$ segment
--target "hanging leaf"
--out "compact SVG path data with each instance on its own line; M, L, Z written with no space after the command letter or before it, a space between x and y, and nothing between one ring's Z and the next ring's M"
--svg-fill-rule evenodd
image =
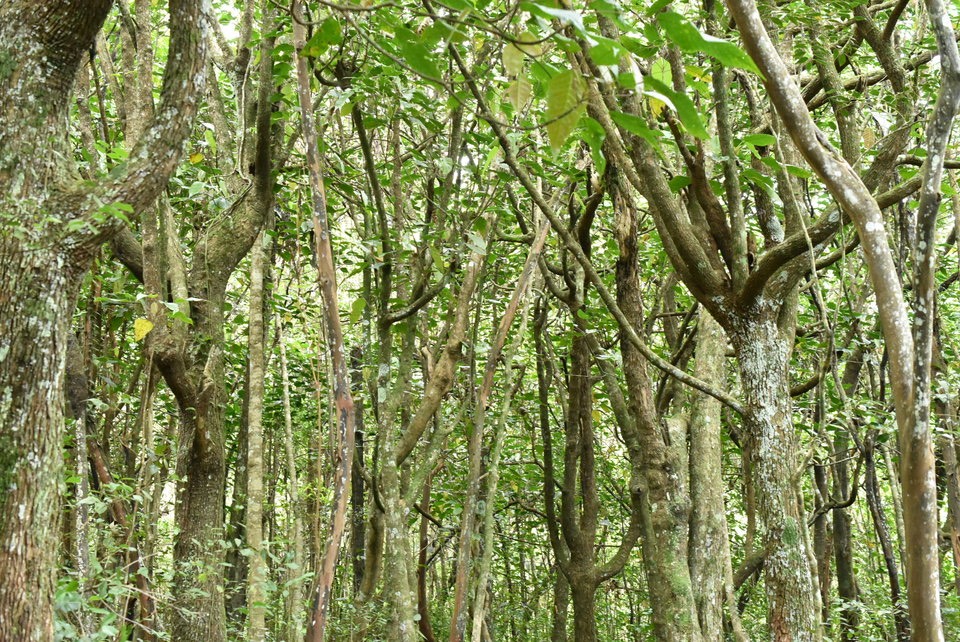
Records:
M366 305L366 300L362 297L358 297L351 307L350 318L351 324L358 324L362 318Z
M522 50L513 43L507 43L503 50L502 58L505 71L508 77L515 78L520 74L523 68L524 54Z
M540 56L542 52L542 47L537 36L529 31L526 31L517 38L515 45L517 47L528 56L535 57Z
M648 76L645 80L645 95L649 95L668 104L676 113L681 122L690 134L698 138L705 140L709 138L709 134L705 126L698 110L691 99L685 94L673 90L664 83Z
M741 49L737 45L713 36L701 33L699 29L678 13L668 11L658 15L657 19L669 39L673 42L685 53L703 53L712 57L727 67L738 68L761 75L753 60Z
M590 148L592 158L598 174L603 174L606 166L606 159L602 152L602 146L606 136L606 133L601 124L593 118L585 117L581 124L583 132L583 138Z
M518 112L525 108L529 102L532 96L532 87L530 81L525 77L522 76L511 82L507 90L507 98L514 110Z
M136 341L142 341L150 331L154 328L154 324L149 319L143 318L137 318L134 322L134 337Z
M555 153L559 150L572 132L584 108L582 101L583 87L581 77L572 70L565 70L553 77L549 82L547 90L546 128L551 147Z

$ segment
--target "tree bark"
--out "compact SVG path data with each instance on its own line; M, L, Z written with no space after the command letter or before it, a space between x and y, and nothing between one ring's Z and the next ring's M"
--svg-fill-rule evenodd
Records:
M263 640L266 634L267 569L266 552L263 548L264 453L263 446L263 412L266 357L264 344L267 338L266 333L264 291L266 257L270 255L266 247L270 241L269 235L262 231L254 245L251 258L248 338L247 409L248 426L246 516L246 543L250 551L250 562L247 593L247 639L256 642Z
M203 27L198 0L171 0L171 58L166 71L161 114L152 124L151 135L138 145L125 171L93 188L75 182L65 123L78 65L93 44L112 3L107 0L5 1L0 7L0 150L0 280L7 286L0 296L0 529L0 633L0 639L44 641L53 639L53 593L60 505L59 487L63 464L62 443L64 434L63 389L68 325L82 277L98 244L121 229L121 219L115 216L118 201L137 209L151 202L161 190L176 163L195 110L197 82L202 81Z
M799 463L787 372L791 344L779 332L773 310L756 310L750 321L730 334L738 358L744 401L744 438L752 457L753 482L756 486L758 514L765 530L766 559L764 566L769 623L772 638L778 642L804 642L822 639L816 588L813 583L805 542L806 520L798 500L797 469Z

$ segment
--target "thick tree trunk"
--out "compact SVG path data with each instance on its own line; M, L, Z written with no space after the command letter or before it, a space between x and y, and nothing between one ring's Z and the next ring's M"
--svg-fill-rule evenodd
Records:
M664 422L657 414L653 397L653 384L647 371L647 364L636 347L622 334L620 348L627 387L630 419L622 429L629 449L635 483L643 492L642 504L643 522L642 557L649 590L656 639L664 641L683 640L697 642L700 638L688 556L690 502L687 473L686 434L671 435ZM639 278L638 231L637 213L626 185L619 185L613 194L617 215L616 231L620 256L616 265L617 303L633 327L643 327L643 315Z
M573 629L575 642L594 642L598 640L597 634L596 611L596 597L597 583L588 575L575 577L570 583L570 592L573 609L574 624Z
M178 482L175 521L179 531L174 548L174 594L178 596L178 608L174 609L171 628L172 639L188 642L222 642L226 635L226 619L223 596L223 551L222 546L225 466L223 444L223 408L225 404L221 377L210 386L217 389L209 403L199 403L195 409L182 409L179 433L181 445L177 465Z
M769 624L774 642L803 642L821 640L820 609L809 563L805 517L798 501L797 470L799 463L787 372L790 342L781 336L772 313L760 311L730 334L738 358L745 410L744 421L744 438L751 453L758 512L765 533L766 559L764 565Z
M64 425L63 384L69 321L82 275L96 246L120 227L108 207L120 201L139 209L155 198L175 165L195 107L192 94L203 77L196 65L204 58L198 4L187 0L172 3L171 56L163 92L165 116L154 123L153 137L139 148L121 176L90 190L75 180L65 124L77 67L92 45L112 4L109 0L7 0L0 5L0 233L0 513L0 640L53 640L53 608Z
M0 618L0 640L48 641L53 639L53 605L58 539L64 420L63 374L75 282L68 280L70 270L62 256L21 247L13 236L0 239L0 283L5 284L0 295L0 515L6 516L0 521Z

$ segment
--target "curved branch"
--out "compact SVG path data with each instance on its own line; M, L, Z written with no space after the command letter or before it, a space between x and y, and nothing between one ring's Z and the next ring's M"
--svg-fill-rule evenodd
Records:
M203 0L169 0L170 44L158 109L151 124L131 152L127 166L118 177L103 183L82 195L74 214L81 224L69 240L80 250L87 251L114 235L124 224L122 218L110 215L111 207L117 204L126 204L138 211L150 206L161 193L181 158L183 143L189 134L203 91L205 62L207 53L207 19Z

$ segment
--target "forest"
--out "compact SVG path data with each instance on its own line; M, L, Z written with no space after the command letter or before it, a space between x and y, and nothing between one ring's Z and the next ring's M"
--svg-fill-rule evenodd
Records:
M104 641L673 642L940 642L960 639L960 371L950 365L960 350L960 153L952 137L960 101L959 5L945 0L164 0L0 0L0 642Z

